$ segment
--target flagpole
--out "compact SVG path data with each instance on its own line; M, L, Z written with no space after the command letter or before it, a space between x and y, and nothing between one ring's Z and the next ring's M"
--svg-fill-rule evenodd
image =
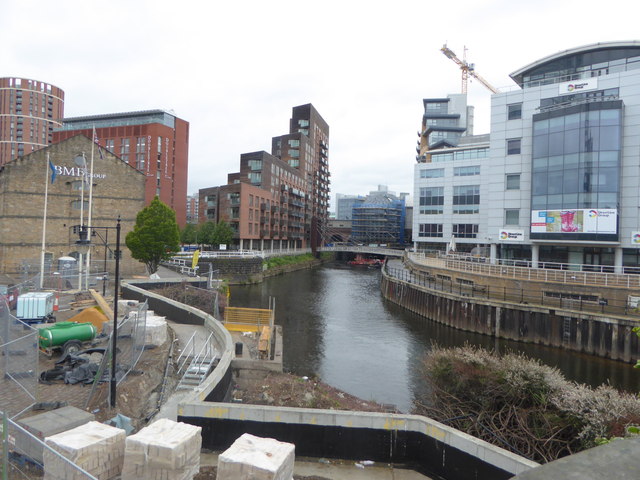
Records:
M88 215L88 226L89 240L91 240L92 206L92 199L93 179L94 157L94 152L96 140L96 133L95 126L93 126L93 132L91 155L90 169L89 180L89 192ZM91 261L91 250L89 249L86 256L86 274L85 278L87 291L89 288L90 263Z
M81 176L81 192L80 215L80 228L82 229L84 222L84 191L86 168L86 160L84 157L84 152L82 152L83 162L84 170L83 168L83 173ZM81 291L82 289L82 275L83 261L83 257L82 253L79 253L78 264L78 290ZM80 166L77 167L80 168Z
M42 290L44 285L44 276L45 254L46 246L45 242L46 236L46 223L47 215L48 193L48 185L49 165L50 161L49 156L49 152L47 152L45 168L45 191L44 208L43 219L42 238L42 242L40 264L40 283L39 281L40 290Z

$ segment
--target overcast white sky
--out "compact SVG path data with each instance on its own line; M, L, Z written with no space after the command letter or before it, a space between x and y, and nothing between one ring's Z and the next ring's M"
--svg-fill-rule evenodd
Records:
M422 99L460 92L460 70L439 51L444 42L461 57L466 44L468 60L476 64L476 71L497 88L512 85L508 74L535 60L567 48L604 41L638 39L638 5L631 0L577 1L458 0L454 2L326 0L312 2L267 0L224 1L113 0L106 2L67 0L54 1L0 0L0 75L44 80L65 90L65 116L75 116L163 108L190 122L189 192L226 183L226 174L238 170L240 153L270 149L271 137L287 133L292 106L311 102L330 125L330 159L332 206L335 193L364 194L384 183L395 192L411 192L416 141L423 111ZM469 103L476 107L476 133L488 133L490 92L475 81L469 87Z

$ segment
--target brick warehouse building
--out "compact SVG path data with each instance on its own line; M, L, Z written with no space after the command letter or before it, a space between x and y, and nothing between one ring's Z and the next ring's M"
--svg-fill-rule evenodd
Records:
M64 90L41 81L12 77L0 78L0 166L15 158L23 156L46 146L51 142L53 129L60 127L64 112Z
M314 247L320 244L322 233L326 227L328 216L329 181L328 156L329 127L312 105L294 106L290 124L290 133L272 138L272 154L262 151L241 154L240 171L228 175L227 185L199 190L199 222L225 220L235 230L235 246L239 248L258 249L269 249Z
M21 274L39 273L44 205L45 175L49 183L45 262L55 270L57 258L68 256L77 257L75 246L78 236L73 227L81 223L80 210L83 172L73 160L79 155L91 150L92 141L83 135L77 135L9 162L0 168L0 273L5 273L18 279ZM123 256L121 264L122 275L144 273L144 266L132 258L124 243L125 235L134 228L137 213L145 206L145 176L109 152L103 152L103 157L95 154L92 203L92 226L115 227L117 216L121 215ZM108 248L105 263L105 247L102 241L94 237L92 241L92 271L114 271L113 257ZM115 251L115 229L108 233L108 245L111 251ZM47 154L57 173L54 183L50 183L51 173L47 161ZM84 191L84 203L85 225L88 207L88 192ZM95 229L104 235L107 231Z
M53 143L58 142L80 133L91 138L94 126L99 144L107 150L118 156L125 162L146 175L145 199L147 205L156 195L176 212L176 219L181 228L185 226L187 219L186 205L187 201L188 157L189 123L163 110L144 111L88 116L63 119L63 127L53 132Z

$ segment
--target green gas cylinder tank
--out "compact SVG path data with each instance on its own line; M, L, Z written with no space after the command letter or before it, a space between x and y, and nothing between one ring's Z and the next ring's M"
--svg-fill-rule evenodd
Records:
M39 329L39 344L41 348L49 348L61 346L70 340L78 340L82 342L93 340L97 334L97 329L93 324L89 323L65 322L60 322L51 327L43 328Z

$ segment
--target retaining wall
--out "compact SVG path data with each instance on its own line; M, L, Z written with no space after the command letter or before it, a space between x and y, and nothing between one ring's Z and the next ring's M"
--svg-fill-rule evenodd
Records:
M296 444L296 455L305 456L358 460L373 460L377 462L406 464L429 476L437 475L448 480L489 479L506 479L537 466L538 464L471 436L422 416L326 410L213 403L184 403L179 406L178 420L203 427L203 447L213 450L226 450L243 432Z
M587 353L598 356L631 363L638 356L639 351L639 339L632 329L639 324L636 320L625 317L619 317L532 305L528 305L466 297L405 282L389 276L383 271L381 279L381 292L386 299L424 317L451 327L517 341L529 342Z

